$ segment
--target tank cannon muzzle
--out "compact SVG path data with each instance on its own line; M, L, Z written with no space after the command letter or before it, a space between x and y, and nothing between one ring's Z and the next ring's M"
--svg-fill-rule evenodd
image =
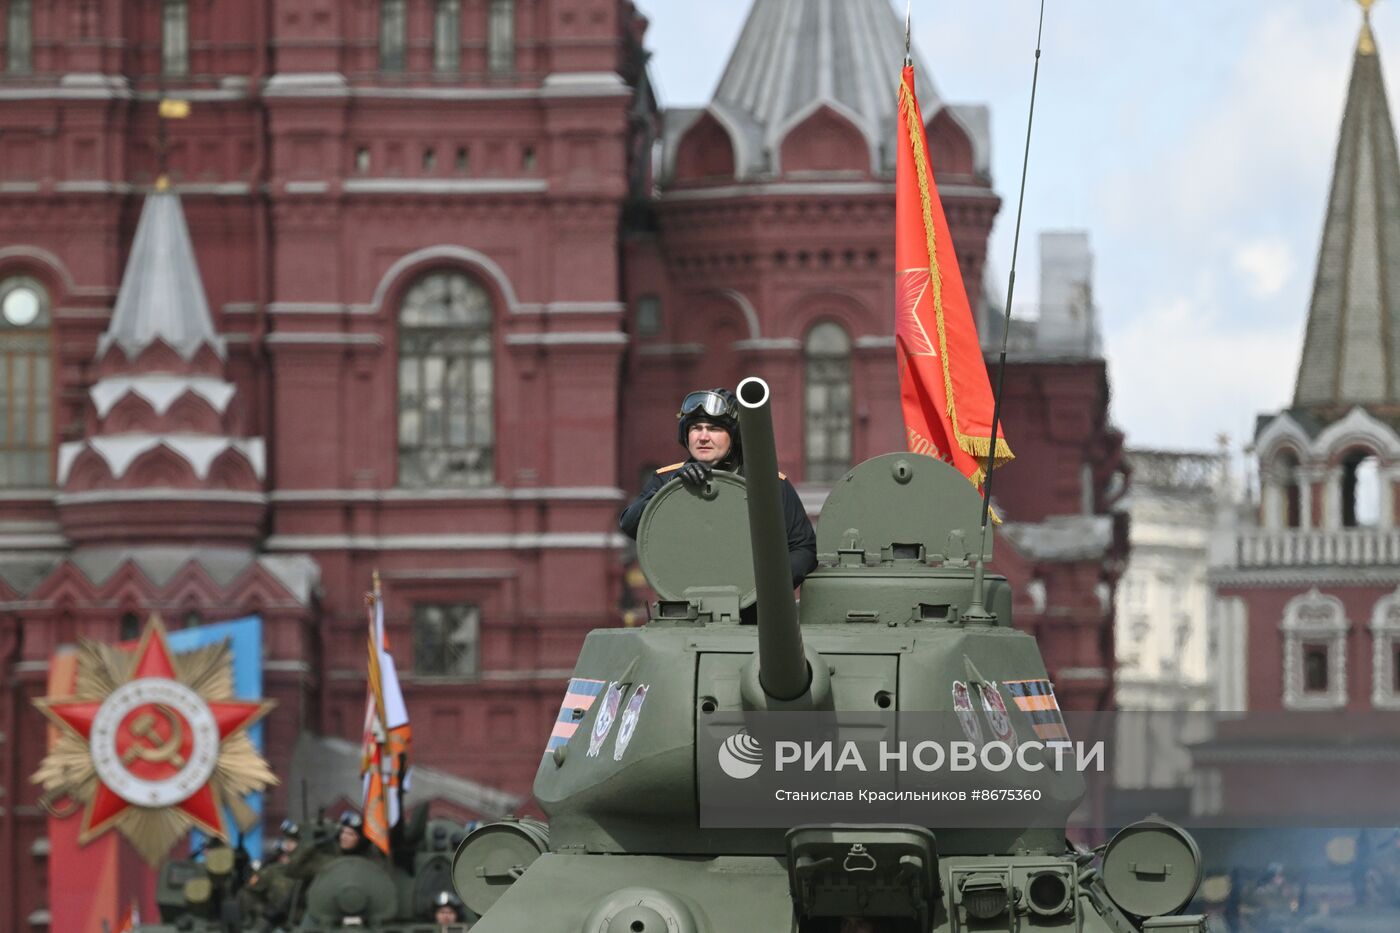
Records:
M758 635L758 679L766 695L782 702L803 697L811 683L811 673L804 648L795 604L771 413L769 385L759 377L745 378L737 388L739 422L744 453L750 535L755 575Z

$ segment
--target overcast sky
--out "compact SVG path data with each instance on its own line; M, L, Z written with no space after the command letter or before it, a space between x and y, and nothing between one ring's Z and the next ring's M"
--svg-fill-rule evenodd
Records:
M1095 288L1112 381L1112 414L1134 447L1210 448L1221 431L1239 444L1252 434L1254 416L1288 405L1296 373L1337 135L1361 16L1358 4L1344 0L1049 0L1046 21L1015 303L1034 306L1038 266L1036 234L1043 229L1088 230L1096 259ZM1033 60L1038 0L953 3L913 0L914 41L941 96L953 102L987 103L992 111L994 183L1004 202L992 237L989 260L1003 278L1009 266ZM647 40L663 105L696 105L709 100L752 0L637 0L651 22ZM1400 44L1400 1L1375 6L1372 18L1389 89L1394 89ZM890 62L891 94L900 62Z

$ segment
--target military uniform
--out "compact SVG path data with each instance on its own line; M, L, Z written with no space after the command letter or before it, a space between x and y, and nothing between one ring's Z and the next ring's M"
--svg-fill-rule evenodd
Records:
M779 473L783 508L787 534L789 558L794 588L816 567L816 535L798 494L784 474ZM648 479L641 492L622 512L619 519L619 526L629 537L636 538L642 515L648 503L665 484L675 479L681 468L695 461L693 457L659 469ZM742 476L742 463L736 471Z

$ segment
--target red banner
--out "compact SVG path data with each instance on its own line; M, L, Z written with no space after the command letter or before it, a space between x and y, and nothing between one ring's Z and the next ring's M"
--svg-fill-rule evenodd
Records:
M950 462L980 488L989 452L994 401L968 297L961 277L952 239L931 168L923 121L915 94L913 67L904 66L899 92L898 149L896 185L896 312L895 329L903 409L908 449ZM998 467L1014 456L999 427L995 457Z

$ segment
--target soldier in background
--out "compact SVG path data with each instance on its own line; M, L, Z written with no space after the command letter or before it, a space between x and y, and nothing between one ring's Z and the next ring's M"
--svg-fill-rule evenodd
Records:
M463 905L459 898L453 893L449 891L442 891L434 898L432 910L432 919L435 924L441 927L460 925L465 930L470 928L464 926Z

